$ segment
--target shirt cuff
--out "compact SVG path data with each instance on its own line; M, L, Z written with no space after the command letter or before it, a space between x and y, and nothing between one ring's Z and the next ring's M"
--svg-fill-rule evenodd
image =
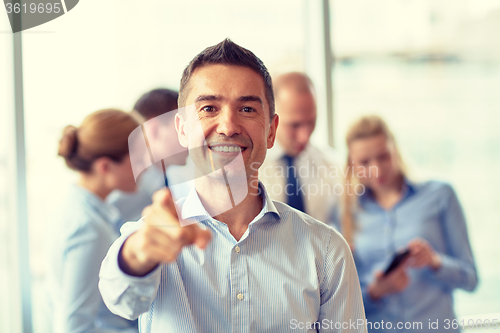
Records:
M430 273L435 279L448 285L449 281L455 281L457 272L460 268L457 262L448 256L440 253L441 266L436 270L429 268L427 269Z
M158 265L155 269L146 275L141 277L129 275L122 271L118 263L118 257L123 244L129 236L140 228L140 223L134 222L134 228L127 228L126 231L111 247L101 266L100 275L99 288L104 301L111 311L127 318L134 318L148 309L156 296L160 281L161 275L162 265Z

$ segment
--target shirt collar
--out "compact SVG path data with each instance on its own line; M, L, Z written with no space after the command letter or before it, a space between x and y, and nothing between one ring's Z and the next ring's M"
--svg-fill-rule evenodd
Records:
M406 177L403 177L402 196L400 202L406 199L414 194L417 190L417 185L415 182L411 181ZM360 204L364 204L370 202L375 202L375 198L374 197L373 192L370 188L366 188L366 191L360 196L359 200Z
M261 211L254 220L254 221L268 213L274 213L279 219L280 215L274 204L273 200L270 198L263 184L259 181L259 190L261 194L261 197L263 197L263 207Z
M417 190L417 185L415 182L411 181L406 177L404 177L403 180L403 185L402 194L403 192L402 198L405 199L410 196L414 194Z
M181 215L182 219L187 219L200 217L205 218L210 218L208 213L203 206L200 199L194 186L193 186L184 200L182 204Z
M189 218L198 219L213 219L206 210L203 206L196 190L195 187L193 187L182 203L181 215L182 219L191 219ZM263 200L263 207L259 214L255 217L251 223L257 222L259 220L268 213L272 213L276 214L278 218L280 217L279 213L270 197L269 197L267 192L263 184L259 180L259 190L260 196Z

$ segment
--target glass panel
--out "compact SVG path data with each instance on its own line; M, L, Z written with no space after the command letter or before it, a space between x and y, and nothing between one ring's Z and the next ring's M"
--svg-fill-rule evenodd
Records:
M385 118L395 133L412 173L420 179L440 179L450 182L455 187L467 217L469 234L479 273L480 283L477 291L471 294L459 291L456 295L455 309L459 317L477 314L500 313L500 267L497 263L500 252L498 242L500 211L498 204L500 175L497 171L500 166L500 134L498 130L500 99L498 88L500 81L500 53L497 45L500 23L500 1L451 1L387 0L374 2L369 0L342 1L332 0L332 36L336 61L334 69L335 137L339 149L345 154L345 134L350 123L362 114L377 113Z
M12 217L15 212L15 208L8 189L12 184L9 174L10 162L8 158L12 158L13 130L8 126L11 122L14 114L13 67L13 37L7 15L1 14L0 19L0 122L0 296L0 332L15 332L19 330L21 321L19 309L20 297L15 282L18 275L17 266L14 261L14 257L16 243L13 239L16 225L12 221Z

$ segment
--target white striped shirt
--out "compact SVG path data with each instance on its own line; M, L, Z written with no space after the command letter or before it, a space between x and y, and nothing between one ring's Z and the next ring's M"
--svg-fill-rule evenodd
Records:
M139 325L142 332L238 332L283 332L297 330L303 332L366 332L364 309L357 275L350 249L342 236L331 227L280 202L272 202L262 186L264 202L263 208L250 224L242 238L238 242L230 233L227 225L208 216L195 190L179 202L182 212L182 218L194 218L212 231L212 240L204 251L192 245L183 249L175 262L161 265L144 277L132 277L121 271L117 260L120 248L127 237L141 226L142 222L128 223L122 228L122 235L111 247L101 266L99 287L106 305L112 312L129 319L140 317Z

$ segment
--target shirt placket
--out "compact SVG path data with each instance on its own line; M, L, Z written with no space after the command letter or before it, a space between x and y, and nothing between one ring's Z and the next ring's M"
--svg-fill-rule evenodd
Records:
M233 333L245 332L249 332L249 306L250 296L248 286L248 272L246 260L245 247L242 243L236 243L231 250L231 269L230 273L231 295L231 325Z
M386 218L388 223L386 225L386 240L387 252L389 253L393 253L396 251L395 238L396 220L395 216L395 212L392 210L386 212Z

